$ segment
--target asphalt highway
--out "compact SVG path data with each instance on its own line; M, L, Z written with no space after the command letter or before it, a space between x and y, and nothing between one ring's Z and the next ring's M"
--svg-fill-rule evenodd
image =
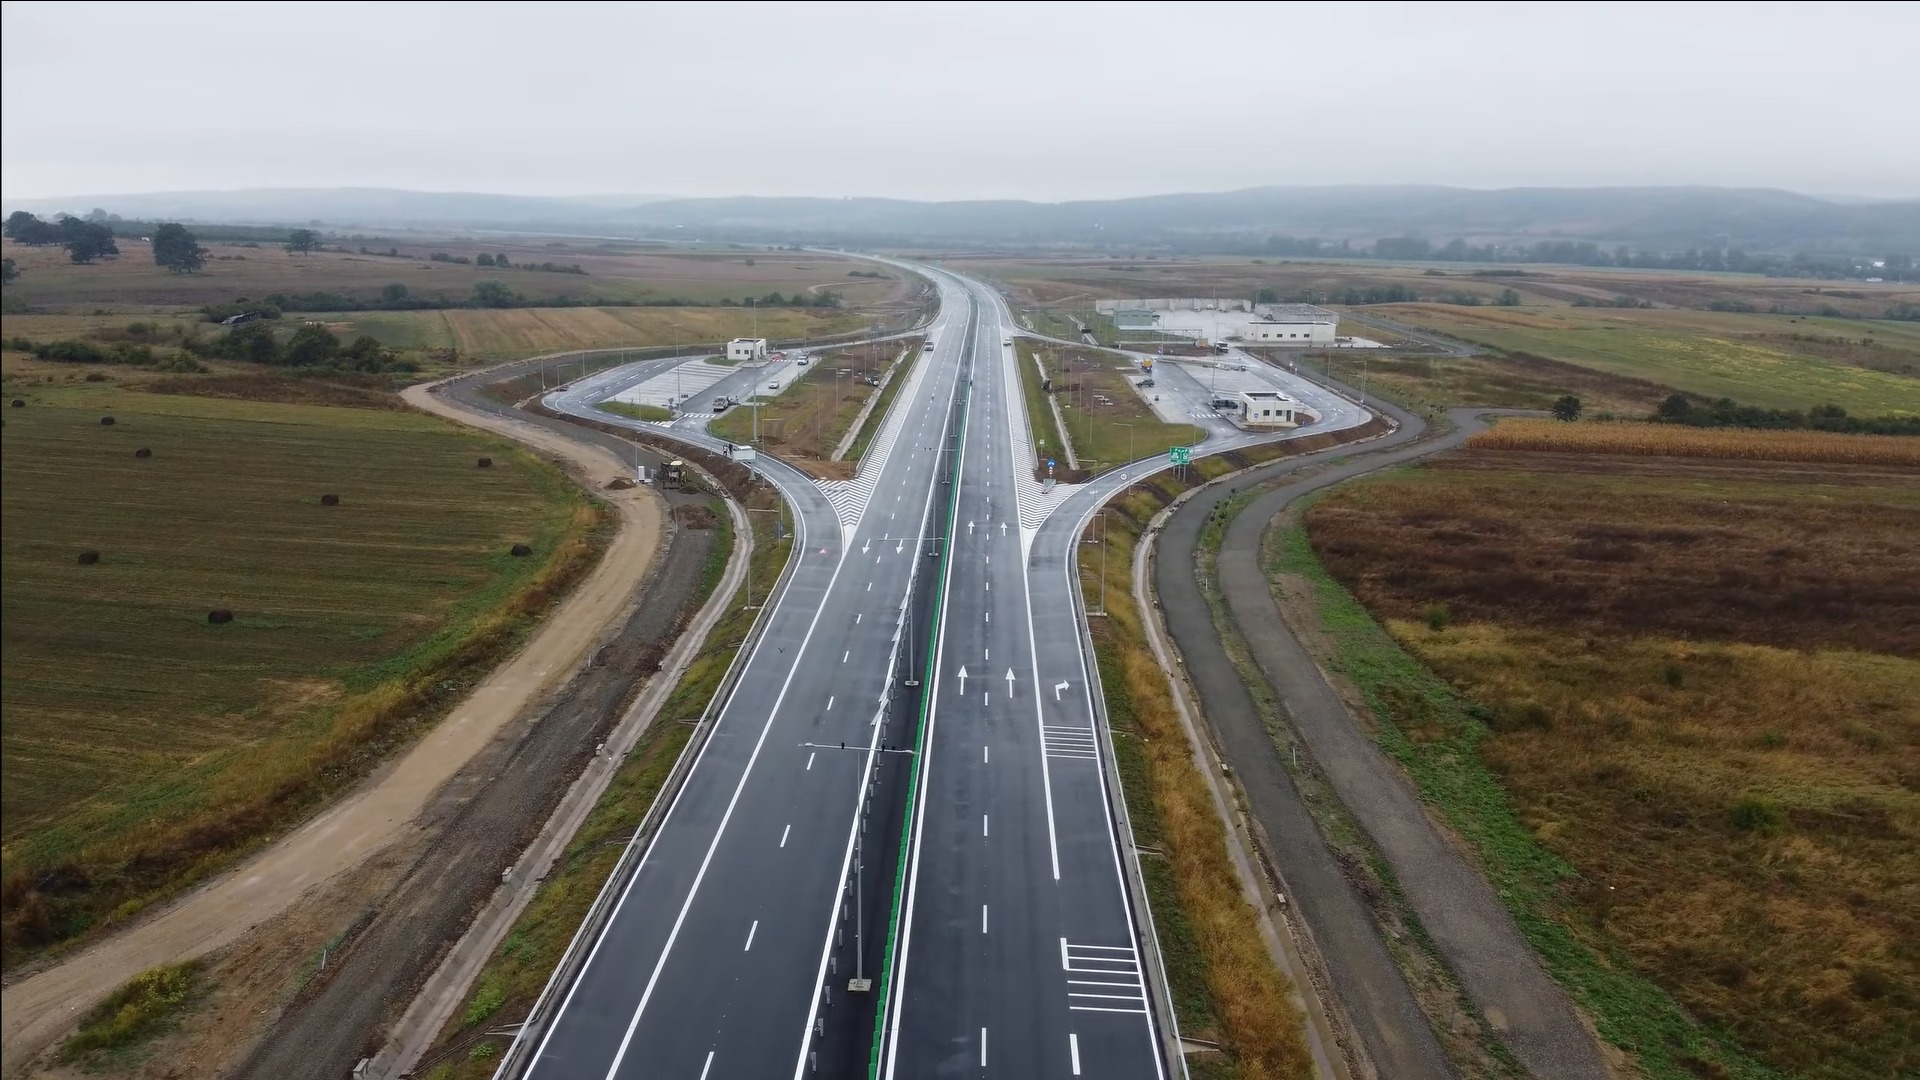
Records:
M527 1075L546 1078L865 1076L871 1045L886 1077L1165 1077L1168 1063L1153 990L1151 919L1125 887L1136 856L1113 812L1105 762L1111 755L1072 568L1088 519L1104 501L1166 461L1133 462L1077 487L1046 487L1032 479L1031 441L1009 341L1023 334L998 295L980 284L937 271L942 311L928 332L936 347L912 371L850 501L770 456L753 466L793 507L797 559L735 688L655 837L550 1020L525 1036L535 1044ZM555 410L723 450L697 411L660 425L617 417L594 406L671 368L678 360L644 362L585 377L544 398ZM1216 418L1197 417L1198 454L1365 423L1362 407L1279 371L1261 373L1316 408L1321 419L1296 433L1248 433ZM762 383L799 374L777 364L743 369L701 392L745 399ZM896 871L900 880L898 933L889 937ZM909 808L905 866L893 862ZM849 991L855 973L874 979L871 991Z
M1029 531L1021 528L1019 471L1029 471L1021 398L1012 377L1013 349L1002 345L1012 331L990 293L970 285L985 312L971 343L962 436L958 443L953 548L942 602L900 951L884 1046L884 1076L1160 1077L1162 1072L1135 926L1122 881L1119 849L1109 814L1075 610L1070 600L1041 609L1029 581Z
M763 457L755 470L782 489L795 509L796 562L759 642L654 840L550 1023L540 1033L528 1075L538 1078L743 1077L805 1076L822 1064L864 1067L874 997L846 992L860 956L878 957L869 905L886 894L875 859L885 825L869 815L911 766L912 756L888 748L905 743L917 702L897 687L915 637L906 627L910 593L931 578L928 537L940 535L939 454L929 453L951 421L961 345L972 308L963 290L950 286L932 330L936 348L898 400L907 432L880 466L863 519L845 528L818 486L788 466ZM584 379L547 398L549 406L604 422L621 422L591 406L656 371L624 368ZM856 847L862 855L862 904L852 903ZM721 445L676 424L670 434L709 445ZM767 377L757 368L733 378Z

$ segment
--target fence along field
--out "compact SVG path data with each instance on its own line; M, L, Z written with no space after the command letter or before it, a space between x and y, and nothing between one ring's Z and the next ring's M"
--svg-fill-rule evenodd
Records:
M500 443L412 413L166 397L110 388L14 386L6 396L28 402L4 412L0 703L4 716L4 922L6 963L136 909L150 895L194 878L352 779L442 695L470 680L460 664L513 635L515 604L584 552L592 512L556 471ZM438 672L431 687L409 683L423 671ZM215 608L234 614L224 626L208 622ZM523 542L533 557L509 554Z
M1874 465L1920 466L1920 439L1902 436L1851 434L1815 431L1785 431L1690 427L1681 425L1628 422L1565 423L1549 420L1509 419L1471 437L1468 444L1476 449L1709 458L1729 460L1823 462Z

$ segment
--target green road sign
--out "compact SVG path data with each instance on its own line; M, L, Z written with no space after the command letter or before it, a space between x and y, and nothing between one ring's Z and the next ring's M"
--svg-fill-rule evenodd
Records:
M1176 446L1169 449L1170 464L1178 466L1190 465L1192 460L1191 447Z

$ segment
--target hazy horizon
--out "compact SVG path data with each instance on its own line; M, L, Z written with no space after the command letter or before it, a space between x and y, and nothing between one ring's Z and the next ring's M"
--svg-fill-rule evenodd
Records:
M1907 41L1920 40L1920 9L1890 5L1755 5L1729 21L1720 5L1396 5L1167 9L1158 7L746 5L727 7L288 5L251 9L243 20L218 4L8 3L0 31L0 187L11 202L116 194L346 187L542 196L875 196L926 201L1014 199L1054 202L1278 186L1421 185L1472 187L1728 186L1871 199L1920 197L1920 140L1898 138L1914 105ZM101 37L139 45L135 62L102 63Z

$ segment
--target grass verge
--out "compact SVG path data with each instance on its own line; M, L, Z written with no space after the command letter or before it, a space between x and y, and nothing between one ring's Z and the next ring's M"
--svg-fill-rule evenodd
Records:
M1325 436L1260 446L1200 461L1183 475L1165 471L1132 486L1109 503L1109 524L1093 534L1111 546L1104 560L1107 617L1094 621L1094 643L1122 787L1138 844L1161 851L1141 863L1182 1035L1219 1043L1223 1053L1189 1061L1195 1077L1310 1077L1314 1069L1290 983L1272 962L1255 913L1245 902L1226 844L1225 831L1191 755L1167 679L1148 647L1133 591L1132 556L1149 521L1184 490L1248 465L1325 447L1341 440ZM1091 608L1101 595L1100 560L1081 558L1081 586ZM1346 434L1349 440L1373 433L1362 429Z
M1056 422L1049 395L1043 388L1043 377L1037 364L1035 349L1026 339L1018 339L1016 344L1018 372L1026 414L1029 418L1031 441L1037 460L1029 465L1037 467L1050 457L1057 457L1064 469L1065 450L1072 444Z
M674 416L672 410L659 406L616 401L605 401L596 406L604 411L642 421L655 422L664 422L672 420Z
M892 404L910 379L924 352L918 344L910 341L904 359L895 363L892 377L887 382L851 444L845 459L856 463L860 461L884 424Z
M726 614L719 620L547 878L481 972L416 1073L430 1080L476 1080L493 1075L494 1062L511 1038L483 1034L508 1018L517 1023L526 1017L646 811L651 806L694 732L691 724L679 722L704 715L758 613L748 609L744 582ZM773 515L748 514L754 531L753 576L757 600L785 568L793 539L775 539ZM698 602L704 604L721 580L733 547L733 521L722 506L716 506L721 535L703 569ZM776 496L756 484L748 506L770 508Z

